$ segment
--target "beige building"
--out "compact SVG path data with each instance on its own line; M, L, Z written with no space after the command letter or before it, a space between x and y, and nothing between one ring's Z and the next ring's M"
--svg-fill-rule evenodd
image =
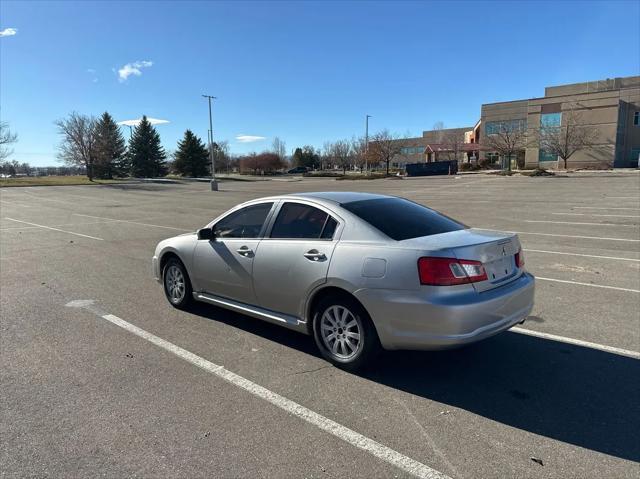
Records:
M560 133L566 132L567 126L588 129L596 135L591 146L577 151L568 159L567 168L637 167L640 154L640 76L633 76L557 86L546 87L544 97L487 104L481 105L481 119L471 127L424 131L421 137L397 140L400 147L399 152L392 161L394 167L403 167L408 163L426 162L456 159L461 163L481 161L504 166L507 160L489 146L487 136L498 134L502 129L517 129L525 133L520 146L511 159L513 168L518 166L554 168L564 166L557 156L541 147L538 140L541 127L554 129Z
M504 160L498 153L487 148L486 139L488 135L497 134L503 128L523 129L527 133L521 149L512 160L513 166L524 163L527 167L540 166L553 168L562 165L557 156L541 148L537 139L541 127L555 128L559 132L566 132L567 125L593 130L595 137L592 147L576 151L568 160L567 166L571 168L584 167L637 167L640 153L640 76L636 76L549 87L545 88L545 97L482 105L480 127L476 141L485 147L480 152L480 159L489 161Z
M391 163L393 167L403 167L409 163L428 162L450 160L456 159L460 162L468 161L468 157L470 153L469 147L465 142L465 138L472 132L474 127L465 127L461 128L454 128L423 131L422 137L408 138L400 139L396 141L399 147L399 152L393 159Z

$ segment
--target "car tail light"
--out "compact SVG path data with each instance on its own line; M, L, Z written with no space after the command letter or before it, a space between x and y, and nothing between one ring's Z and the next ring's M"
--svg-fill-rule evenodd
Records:
M524 255L522 250L521 247L515 255L515 262L517 267L521 269L523 269L525 265Z
M424 285L430 285L443 286L464 284L482 281L487 279L487 275L481 262L469 260L461 260L453 258L427 257L423 257L418 259L418 267L420 283Z

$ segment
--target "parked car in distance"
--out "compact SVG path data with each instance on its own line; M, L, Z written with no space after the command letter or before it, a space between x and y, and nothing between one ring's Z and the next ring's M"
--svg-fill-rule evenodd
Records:
M402 198L367 193L326 192L268 197L250 201L234 207L196 232L167 239L157 245L152 261L155 278L163 284L166 297L174 307L184 308L194 299L262 319L313 336L323 358L346 369L357 369L375 357L381 348L435 350L459 346L488 338L521 322L531 313L534 296L534 277L525 271L523 254L517 235L470 228L432 209Z
M307 173L309 170L309 168L302 166L297 166L299 167L295 167L287 171L288 174L300 174Z

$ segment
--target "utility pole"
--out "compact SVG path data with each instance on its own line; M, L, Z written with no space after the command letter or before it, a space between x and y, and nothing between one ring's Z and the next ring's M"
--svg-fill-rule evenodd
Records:
M212 176L210 184L211 188L211 191L218 191L218 187L215 176L215 165L214 161L213 140L212 115L211 99L217 99L217 97L208 95L201 95L208 99L209 113L209 144L211 164L211 174Z
M367 114L366 116L365 129L365 170L368 175L368 128L369 120L372 116Z

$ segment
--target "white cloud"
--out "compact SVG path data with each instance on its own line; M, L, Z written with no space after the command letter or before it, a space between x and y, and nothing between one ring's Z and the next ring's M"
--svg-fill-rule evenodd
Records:
M264 140L267 138L263 136L247 135L238 135L235 137L238 142L243 143L250 143Z
M19 29L13 28L5 28L4 30L0 31L0 37L11 36L16 35L18 30Z
M151 61L138 61L126 64L122 68L118 69L119 82L125 82L130 75L139 76L143 75L141 69L151 67L154 63Z
M96 73L96 70L91 68L89 68L88 70L87 68L87 73L91 73L92 74Z

